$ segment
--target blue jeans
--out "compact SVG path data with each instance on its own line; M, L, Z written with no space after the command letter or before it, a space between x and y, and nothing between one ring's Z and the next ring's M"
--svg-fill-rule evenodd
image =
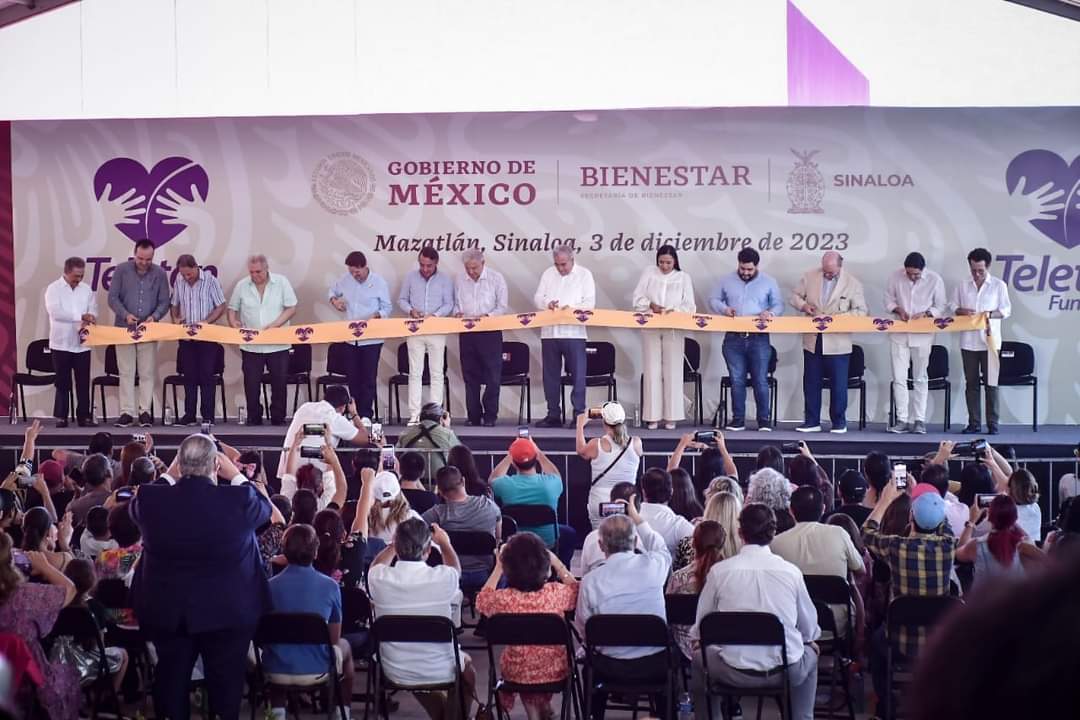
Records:
M746 416L746 398L747 376L749 374L756 406L757 420L759 426L770 424L770 398L767 378L770 353L769 335L765 333L747 334L728 332L725 336L722 347L722 353L727 365L732 387L732 423L736 425L743 424Z
M850 354L836 355L822 355L822 341L820 333L817 338L814 354L804 350L804 368L803 387L805 406L805 423L812 426L820 424L821 398L824 378L828 378L830 390L830 420L833 428L845 427L848 401L848 371Z
M560 416L562 393L561 380L564 362L567 372L573 380L571 399L573 418L585 411L586 389L585 383L586 367L586 339L542 339L543 386L547 405L547 418L556 418Z

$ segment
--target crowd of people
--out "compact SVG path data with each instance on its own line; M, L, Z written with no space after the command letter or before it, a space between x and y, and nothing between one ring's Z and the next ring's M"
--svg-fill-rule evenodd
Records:
M818 267L806 272L786 299L775 280L760 270L760 254L750 247L739 251L737 271L721 276L707 295L708 312L725 317L756 317L760 332L726 332L721 349L731 381L732 415L727 431L745 430L747 379L754 393L758 430L771 431L769 373L772 352L767 324L787 307L812 319L870 315L863 285L845 266L840 252L825 252ZM223 318L231 327L256 332L289 324L298 311L298 299L285 273L271 272L265 255L253 255L227 301L218 277L200 266L191 254L180 255L172 287L165 270L154 264L155 245L145 239L135 243L133 257L114 271L107 295L115 326L131 328L168 319L191 327L212 324ZM1001 321L1012 313L1006 284L990 274L991 253L978 247L968 254L968 273L948 297L941 275L927 268L924 256L912 251L888 278L882 297L886 322L985 314L991 335L1001 341ZM82 344L81 330L99 321L98 300L83 279L86 261L74 256L65 261L62 277L49 285L44 298L50 320L49 345L57 378L53 413L61 427L68 425L69 397L74 386L74 416L80 426L94 426L90 401L90 348ZM467 250L462 257L464 272L454 278L439 270L440 253L428 245L419 251L417 268L402 277L396 308L407 318L496 316L510 312L506 279L486 263L482 250ZM853 349L851 334L815 332L802 336L804 415L799 432L821 432L822 390L830 387L830 433L846 433L848 367ZM648 429L673 428L684 419L684 330L641 330L643 372L641 419ZM544 326L540 331L546 413L537 425L552 428L562 425L564 368L569 378L571 404L575 417L585 411L587 328L577 325ZM891 391L897 410L891 433L925 433L929 362L933 333L890 333ZM460 333L459 346L468 425L493 427L497 422L504 353L501 330ZM246 424L262 425L264 376L270 385L269 423L285 425L289 346L252 343L241 345ZM346 320L356 323L392 316L389 281L372 271L363 252L353 251L344 259L348 271L330 286L326 301ZM633 290L630 307L641 313L698 312L691 274L681 269L676 247L664 244ZM153 425L152 406L158 368L157 342L116 345L120 403L119 427ZM214 421L215 383L223 347L203 340L180 340L176 359L186 392L182 426ZM530 308L590 310L596 306L596 286L590 270L576 263L576 247L562 244L553 249L553 264L542 273ZM987 433L996 434L999 426L996 373L990 371L986 330L960 332L968 414L966 433L982 432L984 394ZM408 336L408 425L422 424L423 385L429 377L431 403L443 404L447 335L425 334ZM361 416L374 417L381 338L364 338L340 344L340 362Z
M1071 566L1080 534L1080 506L1072 502L1044 529L1037 478L988 444L952 478L955 445L947 440L923 457L896 463L878 450L833 479L803 442L793 457L764 444L751 472L740 474L720 433L706 443L684 435L666 467L643 468L640 440L629 434L622 406L610 402L600 410L601 434L587 440L588 415L577 416L577 452L588 464L593 487L587 502L591 532L579 542L573 529L558 522L515 521L514 507L545 505L556 519L566 480L531 437L516 438L485 479L468 447L435 443L427 454L440 456L436 467L417 450L388 455L363 424L348 419L358 410L346 387L330 386L323 400L302 405L284 438L277 470L264 466L262 456L200 433L185 437L170 464L158 457L149 434L117 447L110 433L97 432L87 447L53 451L37 468L23 461L0 486L0 633L19 638L27 650L23 662L44 677L36 697L53 720L77 717L82 686L98 680L103 668L125 703L151 694L157 718L189 717L193 674L204 679L211 715L235 719L252 676L255 631L268 612L314 613L326 620L332 647L271 645L259 648L261 666L276 683L264 699L273 718L285 717L287 679L320 677L332 662L340 676L348 720L357 669L373 657L367 621L384 616L442 616L460 626L463 605L484 616L521 613L566 614L583 642L596 615L645 614L667 619L667 595L697 596L696 620L672 626L676 650L690 667L696 706L709 702L727 719L741 713L738 697L706 697L707 677L753 691L788 673L795 718L813 718L822 630L806 576L834 576L848 583L850 602L830 607L839 635L850 629L849 653L871 673L880 718L888 715L885 657L890 644L902 659L920 658L932 641L921 631L888 638L884 621L890 601L901 596L955 596L970 600ZM468 704L481 693L471 657L446 645L389 642L379 648L379 671L395 683L416 686L447 682L460 672ZM701 646L700 624L712 612L771 612L784 627L787 667L774 647ZM669 671L656 647L603 647L590 662L595 680L647 682ZM517 683L547 683L567 678L572 663L561 647L509 648L499 660L500 676ZM85 608L99 619L107 647L104 666L85 645L51 633L63 608ZM520 699L530 720L552 717L551 692L523 692ZM105 606L96 589L108 579L131 589L125 607ZM418 692L417 697L434 720L450 713L448 694ZM374 618L346 618L345 599L355 592L368 596ZM26 462L38 457L39 421L27 428L22 455ZM467 536L489 537L491 550L478 554ZM607 693L594 693L593 716L602 719ZM423 411L436 425L444 415L434 404ZM151 688L136 666L153 665ZM496 700L508 711L516 698L504 692ZM682 468L694 452L694 474ZM346 444L357 446L344 462Z

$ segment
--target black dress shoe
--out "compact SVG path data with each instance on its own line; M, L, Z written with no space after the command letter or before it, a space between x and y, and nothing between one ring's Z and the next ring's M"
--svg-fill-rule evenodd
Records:
M276 420L271 420L271 425L276 426L283 426L287 424L285 419L274 419Z
M82 418L77 421L78 427L97 427L98 423L90 418Z
M995 435L999 433L998 425L994 424L990 424L988 427L987 433L991 435Z
M249 418L245 424L247 426L262 426L264 422L260 419L251 419Z
M65 419L61 420L58 420L56 424L57 429L58 428L66 428L69 426L69 422Z
M535 423L536 427L545 428L550 428L561 427L562 423L558 417L546 417Z
M969 424L961 431L963 435L964 434L977 434L981 433L981 426L977 424Z
M489 421L485 421L483 422L483 426L488 427L494 427L497 423L493 420Z

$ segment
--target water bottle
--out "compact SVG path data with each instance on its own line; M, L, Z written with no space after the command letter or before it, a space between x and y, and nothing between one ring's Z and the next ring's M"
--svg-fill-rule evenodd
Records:
M677 708L678 720L694 720L693 698L689 692L682 692L679 697Z
M9 399L9 425L16 425L16 397L14 392L12 392Z
M641 418L639 406L635 404L633 407L633 427L637 428L641 428Z
M164 425L168 427L173 425L175 421L174 413L170 406L166 406L164 410Z
M237 411L238 421L240 425L247 425L247 418L246 407L243 405L239 405Z

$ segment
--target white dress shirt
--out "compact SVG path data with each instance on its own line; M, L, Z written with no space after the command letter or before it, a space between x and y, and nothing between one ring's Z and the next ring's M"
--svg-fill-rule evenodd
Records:
M552 301L558 301L559 306L567 306L577 309L594 309L596 300L595 285L592 272L576 263L571 271L564 277L555 266L548 267L542 275L533 300L537 308L545 310ZM541 339L587 339L586 327L580 325L547 326L541 329Z
M432 567L421 561L403 561L399 559L395 565L381 564L371 566L368 575L369 592L376 618L386 615L413 615L453 617L453 603L460 602L459 571L451 566L443 565ZM400 684L417 684L446 682L453 679L455 657L451 644L403 643L383 643L380 648L380 660L387 677Z
M666 274L662 273L656 265L645 269L633 292L633 308L637 311L650 311L650 302L669 310L692 313L696 312L696 304L691 277L687 272L673 270Z
M676 553L677 548L682 539L693 535L694 529L693 523L674 512L667 504L643 502L640 511L640 515L656 533L660 534L672 555Z
M940 275L933 271L924 269L919 280L913 284L902 267L889 275L886 285L884 301L886 311L891 313L898 308L911 315L929 312L933 318L943 316L948 310L948 302L944 283ZM933 342L933 333L889 333L890 340L897 344L912 347L930 347Z
M284 437L284 441L276 475L280 477L285 473L288 452L295 434L303 431L304 424L313 424L328 425L330 432L330 446L337 448L341 440L351 442L359 431L352 421L348 420L326 400L306 402L296 409L290 425ZM324 443L324 438L321 434L303 437L301 446L321 448ZM330 477L329 485L333 485L332 474L327 472L328 466L320 460L310 460L324 472L324 485Z
M478 279L474 281L466 272L461 273L454 281L454 313L461 313L466 317L496 316L506 314L508 305L508 290L506 281L502 274L485 266Z
M743 546L738 554L713 566L700 595L696 621L691 633L694 639L700 639L700 622L711 612L766 612L775 615L784 626L788 664L794 664L802 658L805 643L816 640L820 635L816 609L808 594L801 570L794 565L775 554L766 546L748 544ZM770 670L782 664L781 652L775 647L725 646L718 649L721 659L731 667L762 671Z
M579 569L578 576L583 577L591 571L600 565L606 560L606 556L600 546L599 539L599 529L591 531L586 537L583 543L579 560ZM640 536L636 536L636 543L635 550L645 552L641 543Z
M988 275L981 287L977 287L973 279L968 277L957 286L953 295L953 313L958 308L965 308L981 312L999 311L1003 319L1011 315L1011 305L1006 284L998 278ZM987 347L985 333L981 330L974 330L960 333L960 345L962 350L977 351L985 351ZM1001 319L990 318L990 333L995 337L999 345L1001 341Z
M84 346L80 343L79 332L82 326L82 315L87 314L98 315L98 309L96 297L88 284L81 282L74 288L62 277L48 285L45 294L46 310L50 320L49 341L49 349L77 353L90 351L90 347Z
M612 555L586 575L581 581L574 623L584 638L587 619L595 614L650 614L666 619L664 591L671 564L671 556L661 536L651 529L646 521L637 526L638 537L645 553L623 552ZM618 659L632 659L647 656L656 653L656 648L618 647L602 649L603 655Z

